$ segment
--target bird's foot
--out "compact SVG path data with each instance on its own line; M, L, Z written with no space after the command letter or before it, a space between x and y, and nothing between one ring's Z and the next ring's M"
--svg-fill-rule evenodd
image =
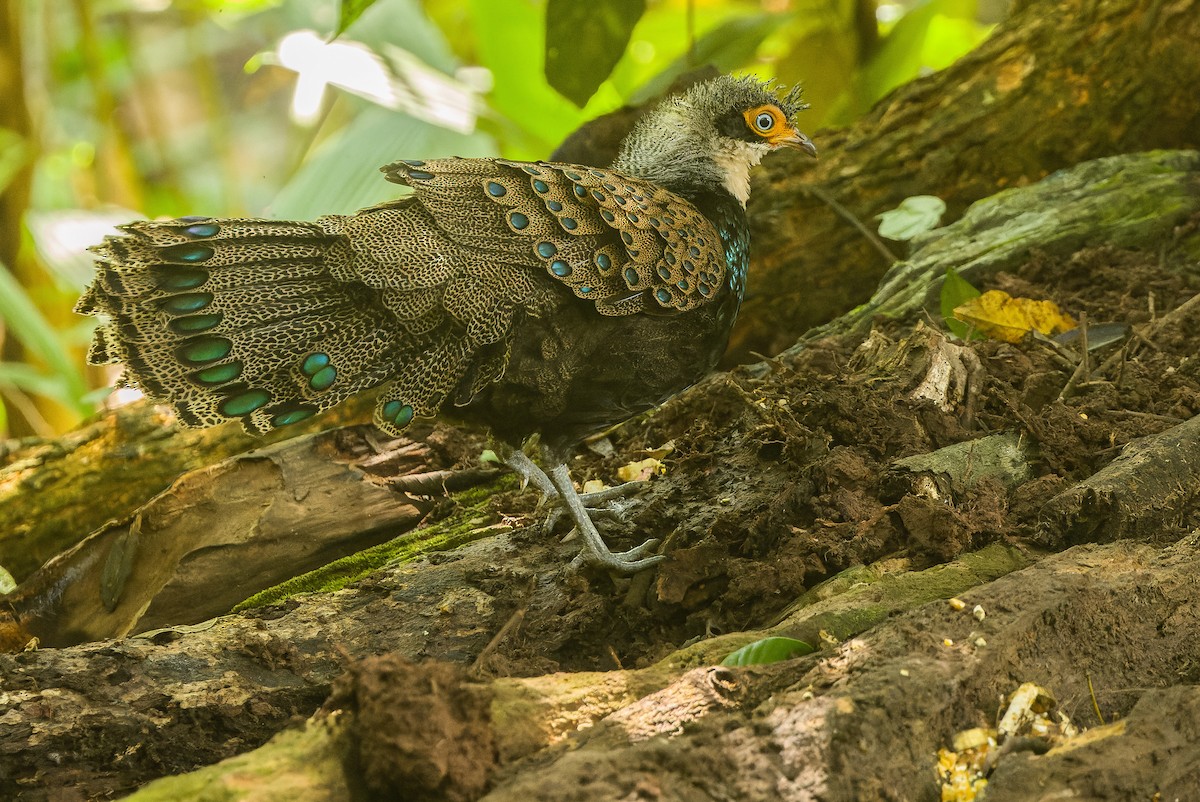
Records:
M583 541L583 550L573 562L572 566L595 565L626 574L631 574L653 566L665 558L661 555L643 556L658 546L658 539L651 539L632 549L622 552L612 552L603 541L581 496L575 491L566 464L559 464L548 475L550 480L558 491L561 504L571 516L575 524L575 529ZM618 500L609 494L605 499L606 503L614 503ZM600 493L604 494L621 488L611 488Z
M540 505L553 504L544 526L546 533L552 532L564 515L572 515L568 505L548 475L521 450L514 450L503 456L504 462L524 479L525 484L532 484L543 493ZM593 522L614 523L627 523L628 497L646 486L643 480L628 482L609 488L577 495Z
M593 551L588 545L571 561L571 566L577 570L590 564L626 574L632 574L653 566L664 560L664 555L643 556L658 546L660 539L652 538L636 547L623 552L612 552L605 546L599 551Z
M527 455L521 449L514 449L501 454L502 461L512 470L522 477L523 481L522 488L532 483L542 494L544 499L557 498L559 494L549 476Z
M628 497L644 489L646 481L638 480L597 491L579 494L579 498L593 523L604 528L613 524L629 524L628 513L633 503ZM543 503L549 503L554 505L548 515L544 526L547 533L552 532L564 516L572 516L569 507L555 489L554 495L543 496Z
M583 541L583 550L572 562L572 566L577 568L587 565L594 565L625 574L631 574L653 566L665 558L661 555L646 555L659 545L659 539L651 539L625 552L612 552L604 542L595 523L626 523L625 513L630 503L627 497L645 486L644 481L633 481L590 493L580 494L575 490L566 464L559 464L548 475L522 451L515 450L503 456L506 464L543 493L543 503L554 503L546 524L547 531L551 531L564 514L570 516L575 526L568 538L577 533Z

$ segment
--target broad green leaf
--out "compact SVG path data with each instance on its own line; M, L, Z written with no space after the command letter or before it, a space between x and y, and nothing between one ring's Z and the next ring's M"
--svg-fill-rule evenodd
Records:
M345 129L320 145L277 196L268 209L269 217L292 219L312 219L323 214L349 214L361 208L398 197L408 191L385 180L378 168L400 159L421 159L454 156L472 157L494 155L494 143L483 133L459 134L378 106L363 104L363 109Z
M335 32L335 36L340 36L351 25L369 8L374 4L376 0L341 0L339 11L339 17L337 27Z
M976 4L973 0L931 0L918 5L899 19L883 39L878 49L861 73L856 92L857 105L864 110L895 88L925 72L943 69L979 44L990 33L991 27L975 22Z
M411 54L428 66L449 75L453 73L461 64L439 29L428 17L420 0L388 0L377 4L362 15L347 33L351 38L368 46L377 53L386 54L390 48L398 48Z
M905 198L897 208L876 215L879 222L878 231L881 236L894 241L907 241L938 226L947 204L938 197L929 195L919 195Z
M547 84L541 60L530 55L543 52L545 40L545 21L540 4L528 2L496 2L492 0L470 0L469 7L477 39L477 56L481 65L491 71L495 80L493 92L488 97L489 104L511 123L504 132L507 156L515 158L542 158L586 119L585 113Z
M45 363L49 371L60 379L64 388L62 394L54 399L81 414L87 414L91 411L81 400L87 389L80 369L52 328L25 290L4 265L0 263L0 315L9 333L18 338L32 354Z
M722 666L742 666L775 663L811 653L816 650L807 643L796 639L784 637L770 637L749 644L735 651L722 660Z
M978 339L982 336L972 332L972 327L954 317L953 313L956 308L970 300L981 295L980 291L960 276L957 271L952 268L948 268L942 285L940 296L940 309L942 317L952 334L964 340L970 337Z
M624 53L634 28L646 10L645 0L548 0L546 8L545 73L548 83L578 106L583 107L609 75Z
M630 99L631 104L642 103L666 91L679 75L698 65L713 64L722 72L731 72L750 62L761 44L768 36L787 22L790 17L786 14L758 14L731 18L723 22L697 39L694 55L678 57L665 69L641 87Z

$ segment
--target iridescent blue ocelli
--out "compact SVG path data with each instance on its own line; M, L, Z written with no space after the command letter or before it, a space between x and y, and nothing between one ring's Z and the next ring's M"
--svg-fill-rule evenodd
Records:
M161 253L165 260L189 263L197 263L211 259L215 252L212 247L201 244L184 243L162 249Z
M237 417L246 415L266 405L270 400L271 396L269 392L259 389L252 389L231 396L223 400L218 406L219 410L225 415L231 417Z
M397 400L392 400L385 403L381 411L382 417L386 420L398 426L402 427L410 423L414 416L414 412L413 407Z
M220 226L214 223L202 223L189 226L183 229L184 233L190 237L199 238L209 238L217 235L220 231Z

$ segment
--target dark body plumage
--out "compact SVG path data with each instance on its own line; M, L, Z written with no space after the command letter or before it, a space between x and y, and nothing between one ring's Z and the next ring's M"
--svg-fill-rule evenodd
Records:
M477 159L405 161L383 168L388 179L411 187L413 194L348 216L327 216L312 222L195 218L130 224L97 248L97 276L77 309L111 318L97 333L90 360L126 364L125 380L172 404L185 424L202 427L235 418L256 433L295 423L366 389L382 387L374 422L394 434L415 418L447 410L487 425L512 450L510 462L548 494L560 496L583 532L591 559L628 571L653 562L641 548L614 556L602 544L566 475L565 460L582 438L660 403L710 372L725 347L743 293L749 250L744 208L748 170L764 153L785 144L814 152L790 122L800 107L794 95L781 99L755 80L720 78L660 107L632 134L614 168ZM520 444L537 432L555 469L548 478L520 453Z
M713 291L711 301L684 312L614 316L596 315L595 310L561 289L554 313L543 317L521 316L514 326L508 365L503 376L482 391L460 414L488 425L497 436L509 443L520 443L537 431L555 463L563 461L582 439L659 404L709 373L724 351L742 298L728 279ZM745 212L734 199L724 193L707 201L709 206L722 208L731 250L745 251Z

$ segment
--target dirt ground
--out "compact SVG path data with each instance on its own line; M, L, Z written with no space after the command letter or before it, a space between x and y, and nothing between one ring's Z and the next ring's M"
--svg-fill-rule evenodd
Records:
M645 665L694 638L764 626L805 590L854 565L904 557L913 571L1001 540L1041 551L1057 551L1071 544L1044 538L1038 513L1047 497L1107 465L1131 440L1163 431L1200 413L1200 364L1193 325L1167 328L1151 342L1132 342L1114 369L1089 377L1070 398L1055 402L1074 371L1051 347L1037 343L974 342L982 379L973 421L964 421L960 409L942 413L928 403L904 401L906 377L881 377L854 367L860 337L819 341L793 359L774 361L769 379L751 379L743 369L712 377L702 391L679 397L650 419L627 424L610 437L617 453L607 458L585 453L572 468L577 478L615 481L618 466L672 446L666 470L689 475L686 490L657 478L633 507L629 541L651 536L665 539L673 557L661 567L646 607L631 609L606 577L578 578L553 607L528 610L523 629L540 634L536 640L512 639L501 650L504 674L537 674L552 670L596 670ZM1164 272L1157 255L1104 249L1081 252L1065 263L1039 257L990 286L1017 296L1054 299L1066 310L1092 321L1141 325L1188 300L1200 289L1200 276ZM1037 445L1033 476L1010 491L994 481L981 481L953 508L898 494L888 472L893 461L995 432L1018 431ZM535 494L516 492L495 497L492 508L507 519L531 515ZM1160 532L1163 544L1177 539L1200 523L1195 510L1175 530ZM712 431L696 427L693 421L726 417L734 423ZM1117 344L1091 353L1096 366L1119 349ZM883 326L881 333L898 338L906 332ZM535 527L525 536L541 538Z
M1044 582L1022 582L1018 573L986 586L969 601L1009 615L987 638L996 642L980 667L955 680L944 645L978 638L975 621L935 604L881 626L864 638L871 665L811 669L807 688L851 686L856 704L879 714L845 718L839 726L787 719L778 697L739 702L756 713L750 726L736 716L675 741L554 762L554 773L508 773L488 799L518 799L554 786L570 799L934 799L937 784L911 767L930 764L936 743L914 738L914 727L936 732L995 725L1004 699L1024 680L1057 678L1058 713L1100 734L1119 729L1123 738L1058 756L1049 737L1026 739L992 776L988 800L1048 799L1053 788L1077 798L1166 799L1200 785L1200 756L1186 733L1200 723L1200 697L1194 691L1200 655L1190 636L1200 619L1174 596L1180 577L1165 567L1157 574L1149 556L1200 526L1200 509L1187 508L1146 540L1146 554L1063 551L1074 544L1044 521L1045 500L1108 465L1135 439L1155 435L1200 414L1200 374L1194 314L1129 341L1093 350L1090 371L1082 374L1057 349L1042 343L976 342L975 396L967 411L901 400L916 380L899 369L884 376L856 356L863 338L832 338L814 344L793 358L774 360L762 379L745 368L717 376L648 419L626 424L577 462L576 477L612 480L621 464L665 452L666 476L654 479L632 510L633 533L666 539L671 554L651 587L591 574L564 577L556 591L508 598L523 618L480 667L484 675L510 677L649 666L686 644L717 634L765 628L781 620L797 597L853 565L893 565L918 572L997 542L1014 547L1038 562ZM1166 270L1158 254L1095 248L1064 261L1038 256L988 287L1031 298L1048 298L1095 326L1108 322L1143 327L1197 295L1200 272ZM1033 446L1030 476L1013 486L982 478L951 505L905 492L892 463L991 432L1016 432ZM764 760L751 744L768 727L781 754L825 725L835 743L813 750L811 766L794 755L790 786L754 784L745 772ZM497 495L492 510L507 520L537 522L529 492ZM707 775L742 778L698 788L677 779ZM517 535L535 551L542 532L536 525ZM522 586L498 581L487 590L519 595ZM897 340L909 332L883 324L875 332ZM842 764L839 772L821 777L820 764ZM672 473L687 474L686 488L669 481ZM694 426L696 420L724 421L712 429Z
M165 630L151 642L98 644L85 655L96 674L69 680L50 653L17 655L6 669L4 692L32 691L49 680L66 689L44 707L107 697L175 722L166 728L90 739L50 790L30 775L6 785L22 800L112 799L155 777L183 772L253 748L308 716L341 674L327 708L355 709L352 798L486 800L937 799L934 757L952 732L995 725L1004 698L1024 682L1041 682L1057 699L1056 711L1099 733L1120 726L1121 736L1057 755L1049 735L1022 739L992 772L988 800L1044 800L1053 788L1091 799L1187 799L1177 790L1200 786L1197 612L1191 596L1200 510L1186 505L1139 543L1084 544L1045 521L1046 500L1115 461L1125 446L1200 415L1197 316L1169 315L1200 291L1197 265L1165 265L1159 253L1092 249L1065 260L1039 256L982 288L1054 301L1092 326L1112 322L1136 327L1143 335L1093 351L1084 373L1058 348L1039 342L976 341L967 399L944 412L928 401L907 400L922 371L905 361L883 369L864 350L913 337L913 329L880 322L870 337L830 337L788 356L713 376L650 416L628 422L589 447L572 468L575 479L615 483L619 467L652 456L664 465L606 534L614 546L658 536L671 557L656 570L631 578L561 568L577 548L547 536L536 492L516 489L492 495L480 524L508 523L503 547L484 541L431 558L417 573L376 573L349 588L374 633L361 645L314 665L272 627L306 608L295 600L249 612L231 645L238 677L275 687L269 701L240 693L224 663L190 717L169 712L175 701L130 696L130 683L202 669L208 657L185 656L188 639ZM664 658L718 635L768 629L794 615L798 600L832 577L861 565L894 578L949 568L992 544L1031 566L991 582L973 581L965 614L939 602L883 612L843 640L829 634L816 656L750 669L713 669L711 658L556 750L523 746L518 733L489 725L483 685L580 671L655 672ZM1028 475L1008 486L992 476L967 483L947 502L915 493L894 462L991 433L1013 433L1029 448ZM385 655L342 669L369 654L414 653L389 633L408 608L387 606L408 593L427 619L416 664ZM474 466L485 440L441 423L426 439L446 465ZM371 441L355 427L341 434L347 450ZM435 610L412 587L421 581L440 592ZM459 512L449 500L429 517L432 522ZM975 603L989 611L985 627L969 614ZM656 698L672 713L665 720L651 709Z

